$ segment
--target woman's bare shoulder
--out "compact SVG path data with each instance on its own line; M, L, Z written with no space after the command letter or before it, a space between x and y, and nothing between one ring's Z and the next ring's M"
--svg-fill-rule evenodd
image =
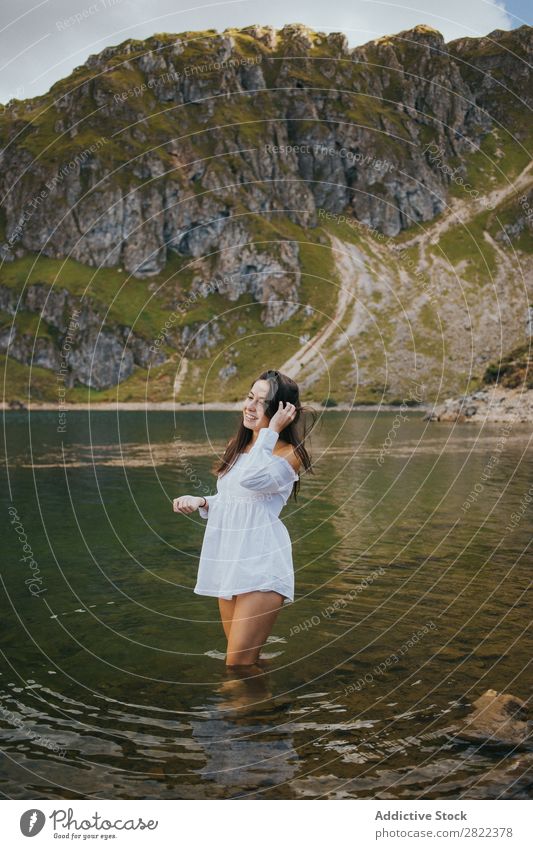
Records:
M285 442L281 442L278 440L277 446L278 450L274 454L282 457L288 461L298 474L301 466L301 461L296 452L293 445Z

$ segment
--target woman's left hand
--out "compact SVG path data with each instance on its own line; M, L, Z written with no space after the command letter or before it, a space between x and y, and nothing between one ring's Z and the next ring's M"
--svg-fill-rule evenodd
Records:
M268 426L269 428L274 430L278 433L280 433L296 418L296 409L294 405L288 402L287 402L285 407L283 407L283 402L280 400L278 409L271 419Z

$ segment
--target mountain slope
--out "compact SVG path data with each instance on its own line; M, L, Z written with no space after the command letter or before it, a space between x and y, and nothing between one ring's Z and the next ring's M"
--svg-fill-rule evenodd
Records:
M57 395L47 375L64 371L67 398L134 398L194 400L233 400L246 390L252 372L272 364L294 375L317 401L332 391L337 400L402 399L417 383L432 397L463 391L480 380L487 363L523 342L531 289L532 175L529 158L532 88L526 59L532 59L532 28L445 43L439 32L423 26L350 50L343 35L316 33L296 24L278 30L256 27L235 31L158 35L143 42L130 40L92 57L42 98L8 104L0 118L2 238L0 280L0 348L5 351L8 397L27 397L29 380L34 400Z

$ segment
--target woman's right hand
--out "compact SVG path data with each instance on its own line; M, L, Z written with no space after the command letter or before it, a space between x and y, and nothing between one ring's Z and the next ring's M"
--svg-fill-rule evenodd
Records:
M189 514L195 511L201 506L207 506L204 502L204 498L190 495L184 495L173 500L173 511L178 513Z
M295 405L289 402L287 402L285 406L281 400L278 405L278 409L274 414L270 420L268 427L279 434L295 419L297 412Z

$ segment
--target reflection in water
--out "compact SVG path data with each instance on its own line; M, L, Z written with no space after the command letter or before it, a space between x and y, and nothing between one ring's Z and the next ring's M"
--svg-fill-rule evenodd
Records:
M206 756L206 763L197 773L235 791L235 796L245 795L251 791L283 784L291 779L298 771L299 761L290 730L280 723L281 708L273 697L269 673L264 662L249 668L227 670L224 679L216 689L221 699L214 701L214 708L206 712L203 719L191 721L192 736L202 747Z
M244 708L252 707L272 696L268 672L269 666L268 662L261 659L249 667L230 667L225 670L225 680L218 686L218 691L224 698L219 704L220 708L231 712L240 711Z

